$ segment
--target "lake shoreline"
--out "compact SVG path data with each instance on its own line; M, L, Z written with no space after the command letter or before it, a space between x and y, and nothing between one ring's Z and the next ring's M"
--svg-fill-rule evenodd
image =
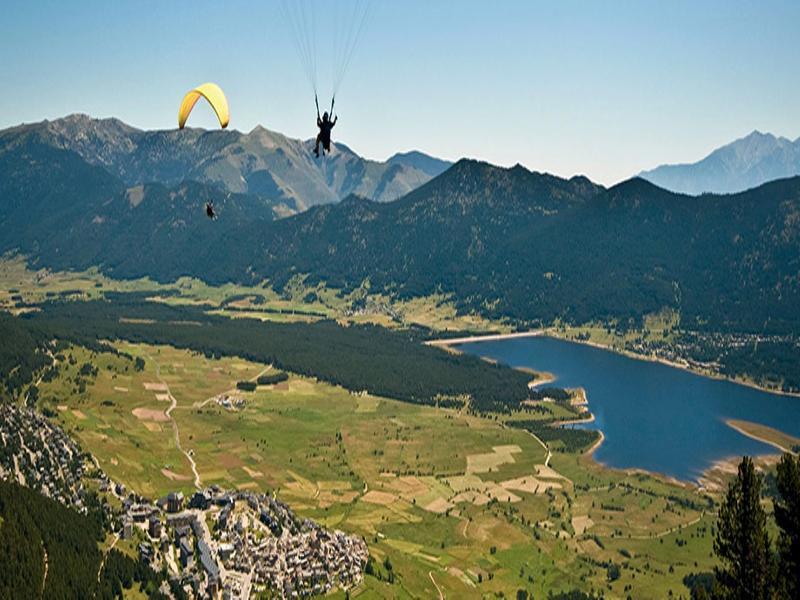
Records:
M596 452L607 440L607 436L601 429L592 427L599 434L598 438L583 452L587 460L602 468L628 473L644 473L673 484L698 488L714 488L713 480L720 481L720 474L729 473L742 460L740 456L723 456L699 467L696 471L687 473L682 477L667 474L657 469L615 467L597 459ZM495 341L518 338L531 338L531 344L536 337L543 341L547 338L554 340L582 344L629 358L643 361L660 363L707 379L725 380L762 393L778 396L795 396L796 394L781 393L764 387L697 370L687 365L651 356L644 356L590 341L569 339L559 335L551 329L545 330L539 329L521 334L482 336L474 336L467 338L470 342ZM746 431L726 421L725 425L740 434L770 447L755 453L765 461L774 460L776 454L785 451L787 443L769 433L762 436L760 431L750 428ZM591 410L586 410L586 414L577 419L567 419L551 423L552 427L573 426L595 422L595 416ZM455 352L474 354L480 356L481 349L478 345L468 349L459 346L464 342L454 342L450 340L437 340L437 344ZM539 373L543 380L534 382L540 385L553 382L552 373ZM530 366L537 363L521 361L526 366L525 371L530 372ZM541 366L553 370L552 366L546 360ZM776 433L782 429L777 425Z
M491 341L500 341L509 339L540 336L544 336L572 343L581 344L622 355L632 359L658 363L703 377L716 380L724 381L768 393L790 397L800 398L800 392L790 392L757 384L753 382L691 367L690 365L658 357L645 355L588 340L578 340L560 335L552 328L547 328L507 334L494 334L483 336L478 335L469 337L431 340L424 343L427 345L445 348L450 351L459 352L453 345Z
M786 391L768 387L749 381L732 377L710 371L694 368L687 364L670 360L655 356L649 356L588 340L580 340L568 338L557 334L550 330L543 330L542 334L552 338L574 343L582 344L612 352L634 359L649 362L653 362L692 373L696 375L716 380L725 381L764 392L779 395L800 398L800 393Z
M450 346L456 344L460 344L476 342L491 341L497 341L509 339L528 337L533 337L546 334L546 330L540 329L522 332L518 332L501 334L496 334L474 335L465 337L453 338L443 338L425 341L424 344L431 346Z
M601 446L605 439L603 431L599 429L596 430L599 434L599 438L585 451L585 454L593 460L596 464L601 466L604 468L609 468L609 467L598 461L594 456L595 451ZM594 421L594 416L592 416L591 420L586 422Z

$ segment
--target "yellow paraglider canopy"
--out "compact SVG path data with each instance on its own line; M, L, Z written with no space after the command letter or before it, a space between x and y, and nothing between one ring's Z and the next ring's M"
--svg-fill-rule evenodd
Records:
M226 128L229 122L229 110L227 100L222 90L218 85L209 82L196 87L185 95L181 103L178 116L178 124L180 129L183 129L190 113L201 96L205 98L214 110L218 118L222 129Z

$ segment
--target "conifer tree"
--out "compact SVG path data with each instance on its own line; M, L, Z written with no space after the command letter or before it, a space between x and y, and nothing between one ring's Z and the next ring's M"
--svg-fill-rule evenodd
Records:
M774 507L775 519L780 531L778 543L779 561L778 578L781 597L790 598L800 598L800 459L788 454L784 454L777 467L777 487L779 496Z
M715 571L720 590L725 598L736 600L766 600L771 597L770 543L766 529L766 514L760 502L762 482L762 476L756 473L752 460L744 456L738 468L737 477L730 485L720 508L714 550L722 563Z

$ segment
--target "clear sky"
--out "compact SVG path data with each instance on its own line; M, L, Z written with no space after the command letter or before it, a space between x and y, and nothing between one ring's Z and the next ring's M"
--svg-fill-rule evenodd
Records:
M564 176L582 173L601 183L614 183L660 163L695 161L716 147L757 129L796 139L800 134L800 1L637 1L427 0L399 1L373 0L371 16L336 102L341 118L335 134L360 154L381 160L398 151L417 149L446 158L472 157L503 165L519 164ZM280 1L29 1L4 0L0 22L0 127L82 112L98 117L115 116L139 128L174 128L181 95L200 82L215 81L225 90L232 108L231 127L247 132L258 124L297 138L315 135L313 98L284 19ZM329 69L324 56L327 33L320 33L320 75L323 82ZM191 124L213 126L211 112L202 107ZM344 2L320 2L332 21Z

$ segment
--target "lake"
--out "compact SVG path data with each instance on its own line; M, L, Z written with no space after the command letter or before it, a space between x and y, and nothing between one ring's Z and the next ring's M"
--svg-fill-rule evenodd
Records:
M587 426L603 430L605 440L593 455L599 462L615 468L639 468L685 480L696 480L716 461L735 456L777 453L775 448L742 435L725 424L725 419L737 419L761 423L800 438L800 398L777 395L725 381L708 378L659 363L633 359L610 351L544 336L532 336L461 344L456 346L461 351L490 358L515 367L525 367L554 374L558 379L553 385L564 387L582 387L586 390L590 409L596 420Z

